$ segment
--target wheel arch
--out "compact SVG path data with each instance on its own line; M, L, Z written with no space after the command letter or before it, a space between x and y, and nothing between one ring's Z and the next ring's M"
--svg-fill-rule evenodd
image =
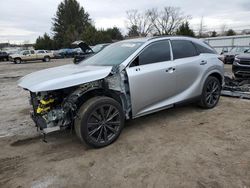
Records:
M203 87L205 83L205 82L209 76L212 76L217 78L220 82L221 86L225 85L224 84L224 77L221 72L220 72L217 70L212 70L208 72L206 72L208 73L204 76L202 82L201 80L201 85L199 93L201 94L203 89Z
M221 85L223 85L223 81L224 77L219 73L218 72L214 72L210 74L209 73L208 77L211 76L212 76L218 79L219 80Z
M18 59L22 60L22 58L20 57L15 57L14 60Z
M123 104L121 96L119 92L113 90L100 88L93 88L95 89L86 90L88 91L84 92L82 96L80 96L78 100L79 104L78 104L79 106L83 105L86 101L94 97L99 96L103 96L112 98L118 102L119 102L120 105L123 106Z

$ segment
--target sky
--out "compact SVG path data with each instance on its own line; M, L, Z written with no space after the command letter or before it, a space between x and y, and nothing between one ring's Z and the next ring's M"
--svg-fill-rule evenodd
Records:
M107 28L115 26L119 27L125 35L126 31L126 10L136 9L140 11L144 11L148 9L155 8L161 9L165 6L169 6L180 7L184 14L191 16L190 23L191 27L196 31L198 30L201 19L203 16L203 22L206 30L215 30L220 32L223 25L228 29L232 28L236 30L250 29L250 0L181 0L102 0L78 0L78 1L90 15L91 18L97 28ZM0 0L1 7L0 12L0 42L7 42L19 44L23 44L25 42L33 43L39 35L42 35L46 32L52 35L51 29L52 25L52 18L54 17L58 4L63 0Z

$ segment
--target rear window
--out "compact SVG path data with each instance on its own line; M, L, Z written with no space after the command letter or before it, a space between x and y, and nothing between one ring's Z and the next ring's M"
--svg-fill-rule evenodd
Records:
M215 51L209 48L197 43L192 43L194 44L196 48L199 53L208 53L215 54Z
M185 40L172 40L171 42L173 53L174 59L178 59L190 57L197 56L198 54L198 53L195 47L191 41Z

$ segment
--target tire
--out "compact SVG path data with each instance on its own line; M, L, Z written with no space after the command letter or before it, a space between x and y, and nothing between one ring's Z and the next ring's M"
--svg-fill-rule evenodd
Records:
M202 94L200 99L199 106L205 109L210 109L215 107L219 101L222 87L220 82L217 77L209 76L205 82L203 88Z
M17 64L21 64L21 62L22 62L20 58L16 58L15 60L14 58L14 63Z
M45 56L43 60L45 62L49 62L50 61L50 57L46 56Z
M95 97L90 99L81 106L77 114L77 118L76 118L74 123L75 129L76 134L81 141L86 143L92 147L99 148L104 147L114 142L119 136L123 128L124 124L124 113L121 105L115 100L111 98L107 97Z

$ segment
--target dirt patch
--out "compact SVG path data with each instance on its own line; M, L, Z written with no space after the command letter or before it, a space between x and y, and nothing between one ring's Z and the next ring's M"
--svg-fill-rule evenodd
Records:
M20 115L29 115L30 113L30 108L26 108L21 110L20 110L19 114L20 112Z
M18 140L11 143L10 146L14 146L13 147L25 145L28 146L26 145L32 144L38 141L38 140L42 140L41 139L40 135L39 137L25 138L27 139Z
M24 158L20 156L16 156L14 157L0 158L0 187L4 187L7 183L13 179L21 176L24 171L22 168L25 158Z

